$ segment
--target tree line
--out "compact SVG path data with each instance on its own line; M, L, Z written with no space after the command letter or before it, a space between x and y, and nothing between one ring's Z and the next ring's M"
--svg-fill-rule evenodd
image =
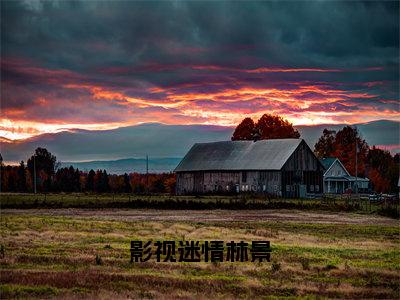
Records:
M370 147L366 141L361 137L356 127L347 126L337 132L332 130L324 129L322 134L314 147L314 152L318 158L323 159L323 158L334 157L338 158L352 176L356 176L356 150L357 152L357 176L369 178L375 191L385 193L397 191L397 186L399 178L399 153L393 155L388 151L377 148L374 146ZM236 128L232 136L231 140L249 140L287 138L300 138L300 133L294 128L292 124L280 116L268 114L264 114L256 123L250 118L244 118Z
M36 183L36 190L41 193L56 192L64 192L68 193L75 192L102 193L174 193L175 189L175 177L173 173L149 174L132 173L123 175L109 174L104 170L92 170L85 172L74 168L73 166L59 168L60 164L54 155L44 148L37 148L34 155L29 158L26 164L22 160L18 166L3 165L3 160L0 153L0 158L1 192L34 192Z
M36 186L38 192L87 192L106 193L110 192L119 193L142 193L146 192L157 193L174 193L176 181L174 173L148 174L133 173L121 175L107 174L106 170L91 170L87 173L72 167L60 168L55 156L43 148L37 148L34 155L29 158L26 165L23 160L18 166L4 166L0 153L1 177L1 192L34 192L34 175L36 171ZM324 129L321 136L313 149L318 158L336 157L341 161L352 176L356 175L355 159L357 150L357 176L362 177L369 177L374 191L385 193L396 192L399 178L399 153L393 156L390 152L369 145L360 135L356 127L347 126L337 132L332 130ZM292 124L280 116L265 114L255 123L251 118L245 118L235 129L231 140L249 140L287 138L300 138L300 133L294 128Z

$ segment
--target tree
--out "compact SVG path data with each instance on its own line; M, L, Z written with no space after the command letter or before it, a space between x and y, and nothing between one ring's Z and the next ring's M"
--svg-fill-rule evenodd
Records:
M109 182L109 178L107 173L106 170L97 170L95 178L95 186L96 192L102 193L109 192L110 190Z
M333 156L339 158L340 160L351 175L356 176L356 148L357 150L357 176L365 176L366 158L368 151L369 147L365 140L360 137L358 131L355 127L347 126L342 129L338 131L335 137L334 148Z
M369 151L367 157L367 161L368 175L373 185L375 190L379 192L395 192L399 176L399 163L396 163L396 157L392 157L389 151L382 150L373 146Z
M243 119L240 124L236 127L232 137L231 138L232 141L239 140L252 140L255 128L255 126L254 122L251 118L247 117L248 118Z
M26 168L24 162L25 161L21 161L17 171L17 188L19 192L25 192L27 191L26 176Z
M132 191L132 187L131 187L129 175L126 172L123 176L124 188L124 193L131 193Z
M86 191L94 192L95 188L95 177L96 173L91 169L88 174L87 177L85 187Z
M50 190L52 181L52 177L54 176L56 167L56 163L57 161L55 156L50 153L47 149L38 147L35 151L35 154L28 159L27 163L28 169L32 176L34 181L33 175L35 174L34 169L34 164L36 168L36 176L38 180L38 185L39 189L46 191Z
M246 118L237 126L231 139L234 140L252 140L256 138L261 139L274 139L295 138L299 138L300 136L299 132L293 128L293 124L279 116L267 114L264 114L258 121L255 125L251 118Z
M336 131L332 130L324 129L323 134L319 139L314 148L314 152L318 158L324 158L331 157L335 151L334 144L335 143Z
M258 121L255 126L260 135L260 139L275 139L296 138L301 137L298 131L294 129L292 123L291 123L279 116L267 114L264 114Z

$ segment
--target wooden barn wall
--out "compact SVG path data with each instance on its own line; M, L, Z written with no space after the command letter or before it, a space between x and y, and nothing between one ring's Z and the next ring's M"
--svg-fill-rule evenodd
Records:
M302 142L287 161L281 170L271 171L217 171L177 172L177 194L196 193L229 192L254 192L286 197L295 197L304 196L308 193L322 193L323 189L323 167L305 142Z
M227 171L210 171L204 172L199 171L195 172L177 172L177 194L196 193L201 193L224 192L232 193L239 192L255 192L272 194L280 196L281 190L281 178L280 171L235 171L231 172Z
M306 193L322 193L323 189L323 168L314 154L304 141L303 141L287 161L282 169L282 195L285 197L298 197L302 195L300 189L304 188Z

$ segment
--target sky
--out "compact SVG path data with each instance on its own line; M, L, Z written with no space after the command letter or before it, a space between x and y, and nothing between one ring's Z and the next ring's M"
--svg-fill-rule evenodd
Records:
M399 2L317 1L298 2L251 1L146 1L1 1L1 101L0 136L10 140L24 139L45 133L51 133L74 128L92 130L108 129L153 122L175 125L200 124L234 126L247 116L257 119L264 113L280 114L295 125L361 123L382 119L400 121L399 70Z

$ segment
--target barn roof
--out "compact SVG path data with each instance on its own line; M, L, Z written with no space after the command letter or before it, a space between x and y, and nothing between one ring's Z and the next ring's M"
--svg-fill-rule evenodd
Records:
M220 170L280 170L292 154L303 140L301 139L275 139L271 140L260 140L256 142L252 141L227 141L208 143L196 143L189 151L176 168L174 172L193 171Z

